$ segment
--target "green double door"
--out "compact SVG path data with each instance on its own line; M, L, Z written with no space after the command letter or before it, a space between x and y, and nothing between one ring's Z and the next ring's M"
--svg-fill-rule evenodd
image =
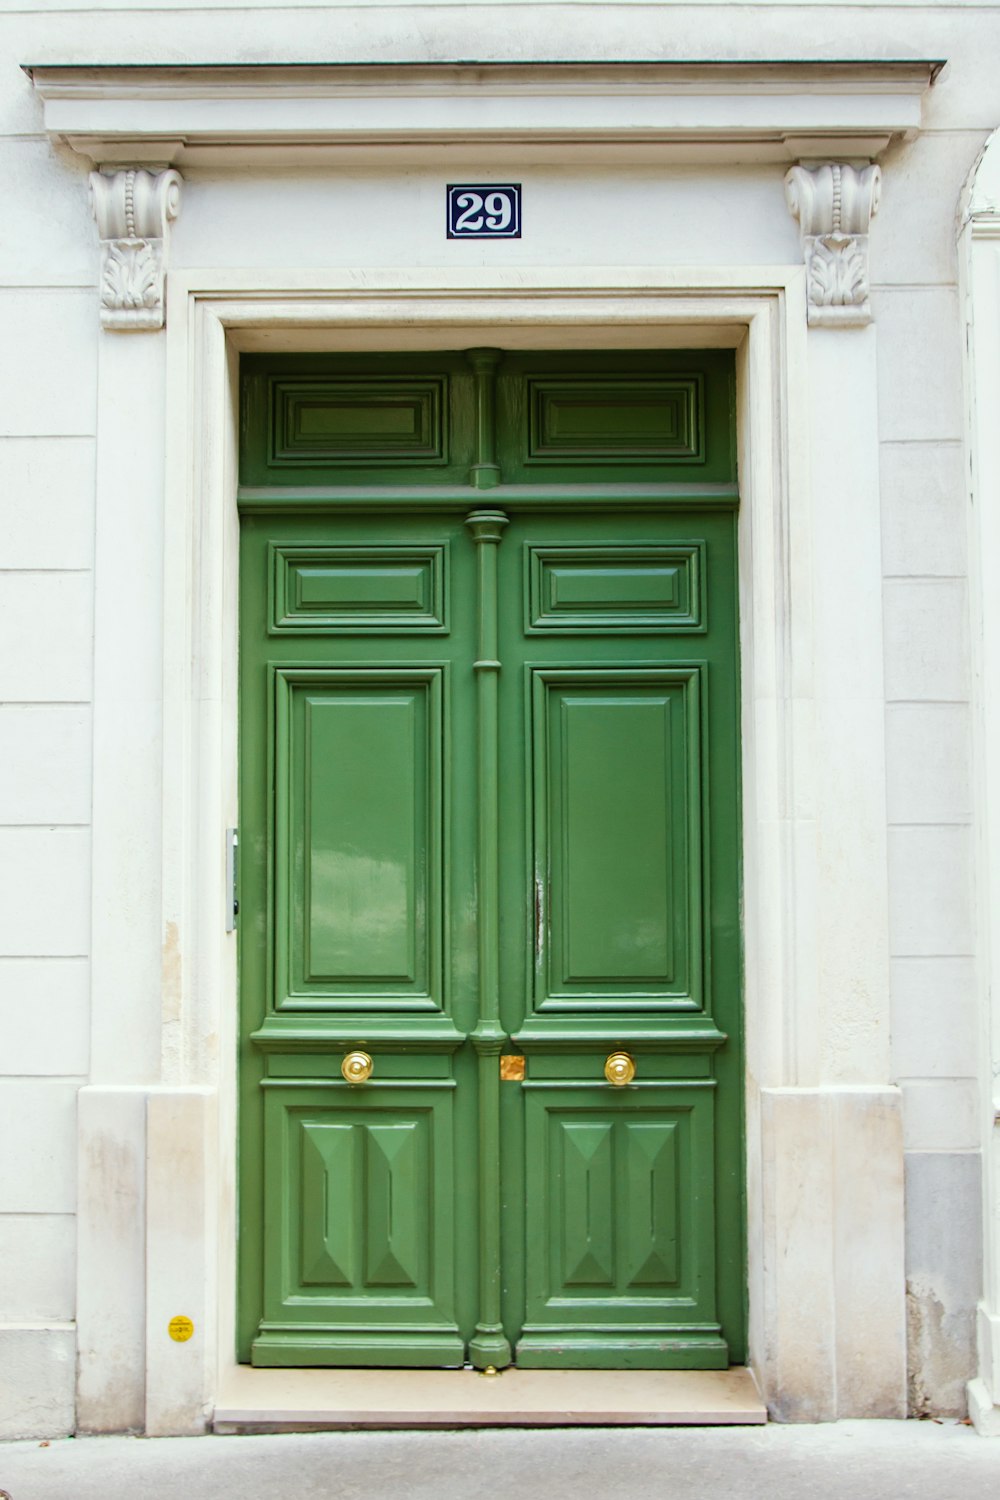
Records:
M739 743L732 362L727 354L471 354L248 360L244 368L241 470L240 971L240 1356L259 1365L718 1367L744 1358L738 806Z

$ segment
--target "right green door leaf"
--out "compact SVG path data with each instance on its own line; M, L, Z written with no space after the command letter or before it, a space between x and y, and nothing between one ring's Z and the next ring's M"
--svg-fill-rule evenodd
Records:
M501 547L501 655L505 799L502 803L505 912L528 911L522 931L510 915L505 928L506 1023L524 1056L523 1122L504 1172L525 1171L509 1198L523 1198L523 1268L513 1264L507 1284L519 1329L514 1356L521 1366L724 1367L738 1348L719 1271L725 1267L736 1302L743 1282L739 1246L718 1246L717 1208L734 1178L718 1167L720 1130L739 1173L738 1111L730 1109L730 1054L738 1053L739 1015L736 595L733 515L724 512L657 515L631 509L612 512L515 517ZM609 1082L604 1066L615 1051L627 1053L635 1072L626 1084Z

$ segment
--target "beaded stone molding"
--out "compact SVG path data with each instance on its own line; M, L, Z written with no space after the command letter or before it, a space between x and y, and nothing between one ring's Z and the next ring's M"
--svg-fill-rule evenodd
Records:
M814 168L793 166L785 176L786 201L793 216L798 220L807 275L808 317L809 324L840 326L859 326L872 321L869 289L869 224L879 205L882 170L876 165L859 168L831 162Z
M169 226L179 213L182 178L174 168L156 173L140 168L106 172L91 172L90 180L92 210L97 223L101 242L101 324L106 329L126 331L146 331L163 328L165 319L164 296L165 257Z

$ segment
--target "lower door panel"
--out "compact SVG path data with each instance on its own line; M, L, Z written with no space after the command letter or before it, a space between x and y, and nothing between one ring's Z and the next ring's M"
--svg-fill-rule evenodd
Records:
M265 1186L264 1315L252 1347L253 1364L448 1366L462 1364L466 1352L455 1318L453 1080L388 1079L356 1088L340 1080L265 1079Z
M526 1318L516 1349L517 1364L527 1367L705 1368L726 1366L730 1356L716 1317L714 1243L714 1080L634 1082L622 1087L529 1077L525 1082L526 1204Z

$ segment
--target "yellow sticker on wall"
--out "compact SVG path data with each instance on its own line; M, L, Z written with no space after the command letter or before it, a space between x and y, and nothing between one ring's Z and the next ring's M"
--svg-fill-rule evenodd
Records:
M179 1315L172 1318L168 1325L168 1332L171 1339L178 1342L184 1342L190 1339L194 1332L194 1323L188 1316Z

